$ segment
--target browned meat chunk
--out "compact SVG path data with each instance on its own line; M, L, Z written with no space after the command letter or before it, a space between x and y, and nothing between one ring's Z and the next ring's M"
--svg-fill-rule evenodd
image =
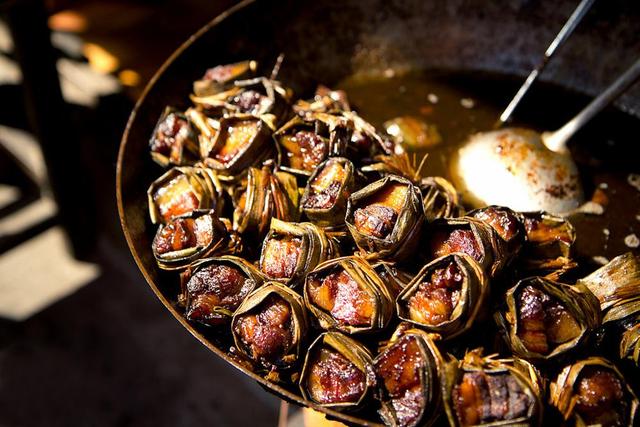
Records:
M315 401L322 404L345 403L356 403L362 395L366 387L366 379L365 374L346 358L331 348L321 347L311 364L310 371L307 382L307 389L310 393L310 397Z
M429 325L438 325L451 319L451 316L460 299L460 293L463 281L463 276L455 262L451 262L446 268L436 269L432 274L428 281L421 284L417 292L409 299L409 315L411 319L417 322Z
M413 425L418 421L426 403L425 398L426 393L420 380L421 372L425 367L425 362L415 337L405 336L384 352L377 362L375 367L377 376L382 380L395 412L395 416L399 426L406 426Z

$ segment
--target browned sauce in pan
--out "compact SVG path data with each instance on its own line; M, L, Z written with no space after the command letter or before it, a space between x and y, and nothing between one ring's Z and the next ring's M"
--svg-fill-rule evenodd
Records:
M384 122L395 117L410 115L437 126L443 142L427 151L429 155L423 175L440 175L450 179L448 168L449 160L470 133L491 130L503 108L516 91L521 80L512 77L482 73L465 74L447 71L418 73L387 77L353 76L341 82L337 87L346 91L353 108L380 130ZM640 238L640 189L632 184L640 172L640 158L635 153L640 122L632 116L612 108L596 118L573 138L569 145L581 172L587 199L591 198L605 208L602 214L574 214L570 218L577 230L576 255L585 269L590 269L605 261L629 250L640 252L634 245L634 235ZM540 131L556 129L588 103L589 98L556 86L537 83L514 115L513 126L527 127ZM418 161L423 153L417 153Z

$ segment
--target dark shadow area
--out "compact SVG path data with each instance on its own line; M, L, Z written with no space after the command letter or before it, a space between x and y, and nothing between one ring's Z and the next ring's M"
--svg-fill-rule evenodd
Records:
M101 44L120 59L121 68L133 68L141 74L141 81L137 86L100 98L94 107L69 105L68 118L71 128L67 130L79 141L77 157L82 167L70 167L65 172L69 180L88 185L91 194L77 193L78 202L93 200L95 230L85 231L94 234L99 245L81 256L99 265L102 274L98 279L23 322L0 320L0 424L4 426L113 426L276 425L278 400L207 350L175 321L157 300L136 268L123 239L115 202L115 173L117 153L122 133L137 96L158 67L189 35L228 6L228 1L195 1L127 2L63 1L53 3L53 11L70 8L82 12L89 22L88 30L80 36L83 40ZM2 210L3 216L15 213L38 199L39 190L9 153L0 154L0 182L22 188L20 199ZM0 124L22 130L30 130L22 85L0 85ZM18 235L8 235L0 241L0 251L17 246L60 222L53 216ZM68 148L59 140L62 152ZM68 57L83 62L87 59ZM57 49L56 55L66 55Z

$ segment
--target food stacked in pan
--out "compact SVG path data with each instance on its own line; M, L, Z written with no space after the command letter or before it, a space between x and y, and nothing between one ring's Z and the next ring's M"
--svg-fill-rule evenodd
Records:
M622 255L583 279L570 279L576 263L570 256L576 233L568 220L544 213L519 213L496 205L465 213L454 187L444 177L422 177L407 154L406 141L419 140L422 127L398 125L393 135L381 133L351 109L344 93L321 87L312 100L294 102L291 91L273 78L257 77L255 62L249 61L212 68L195 84L189 109L166 108L150 139L151 157L168 170L151 185L148 192L151 221L158 226L152 248L159 267L180 274L179 302L188 321L233 338L226 350L267 380L298 388L305 399L328 408L370 414L373 407L386 425L410 426L449 422L452 426L549 424L625 426L637 421L638 398L620 369L629 369L640 360L640 259L632 254Z

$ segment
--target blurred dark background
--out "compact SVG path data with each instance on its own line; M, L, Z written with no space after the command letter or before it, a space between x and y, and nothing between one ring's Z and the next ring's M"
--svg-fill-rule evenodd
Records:
M192 33L235 2L228 0L103 1L83 0L17 0L0 2L0 426L111 426L276 425L279 401L215 356L193 338L169 315L146 285L126 247L119 224L115 200L115 169L118 146L128 115L149 79L167 57ZM74 231L72 240L66 239L61 224ZM49 28L52 33L52 46L47 44Z

